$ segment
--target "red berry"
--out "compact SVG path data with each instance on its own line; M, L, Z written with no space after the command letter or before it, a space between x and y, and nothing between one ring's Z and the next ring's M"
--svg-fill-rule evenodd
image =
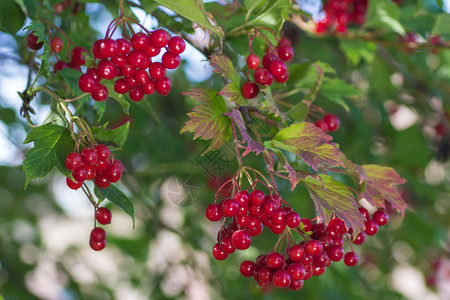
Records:
M301 245L294 245L289 249L288 254L289 258L294 262L298 262L297 263L301 262L304 256L305 252L304 247Z
M245 98L249 99L253 99L254 98L258 95L259 91L259 87L256 83L252 82L245 82L242 87L242 94Z
M254 72L254 80L258 83L259 83L263 85L268 85L271 80L271 75L267 69L263 68L257 68Z
M88 165L95 166L95 163L96 165L98 159L98 155L94 148L90 147L84 147L81 152L81 156L83 163Z
M111 80L115 78L117 74L117 68L111 61L107 60L101 60L97 66L97 71L101 78L105 78L106 79Z
M74 152L68 154L65 160L65 165L67 169L72 171L79 167L80 166L82 162L82 158L81 157L78 153Z
M269 69L272 62L277 60L277 58L274 54L270 53L266 53L268 54L265 54L262 61L264 68Z
M217 260L221 260L219 261L226 259L228 256L220 247L218 243L216 243L213 248L212 251L213 257Z
M143 64L145 61L146 57L143 51L133 50L129 52L127 59L128 64L136 68L139 68L141 64Z
M372 217L378 225L379 226L384 226L389 220L389 215L383 210L379 210L375 212Z
M111 223L112 215L111 211L108 208L104 207L100 207L96 210L95 217L97 221L98 222L103 225L106 225Z
M90 240L96 243L102 242L106 240L106 232L103 228L97 227L96 227L91 231L90 236Z
M223 216L219 205L214 203L212 203L208 205L205 210L205 215L207 219L213 222L219 221L222 217Z
M96 251L100 251L104 249L106 246L107 242L105 239L103 242L99 242L97 243L92 240L90 240L89 243L91 248Z
M251 277L252 275L253 269L255 265L255 263L251 261L247 260L245 261L243 261L240 265L240 272L243 276L247 277Z
M100 52L100 48L104 41L103 39L100 39L95 42L94 43L92 47L92 52L94 57L98 59L102 59L107 58Z
M345 224L341 219L337 218L333 218L329 223L327 229L328 235L333 238L340 236L341 236L346 233L347 230L346 229Z
M244 250L249 248L251 244L251 237L249 233L247 231L243 230L236 230L232 235L231 239L232 243L235 248L240 250Z
M371 236L376 234L378 232L379 228L378 224L377 223L374 219L370 219L365 222L365 229L364 231L366 234Z
M271 200L266 200L261 206L262 209L265 216L269 217L273 215L278 208L278 206L275 201Z
M84 48L80 47L76 46L78 47L73 48L71 52L71 62L77 66L80 66L85 65L85 54L87 54L87 52Z
M140 87L143 92L148 95L149 95L153 94L155 90L155 86L153 81L151 80L150 80L146 83L141 85Z
M344 261L345 265L346 265L350 267L355 266L358 262L359 258L357 254L354 252L347 252L344 257Z
M129 89L139 86L139 84L137 80L132 76L127 76L129 77L124 77L125 81L126 84Z
M69 188L75 190L79 189L83 184L83 182L76 181L76 180L74 181L68 177L66 177L66 183Z
M327 123L328 127L328 130L332 132L337 130L338 129L340 125L340 121L338 117L336 115L332 114L325 114L324 118L322 119Z
M91 75L87 74L82 74L84 75L81 75L78 81L78 85L81 91L87 93L92 92L96 86L97 84L97 83Z
M104 174L100 173L101 174L96 174L94 181L95 185L96 185L101 188L106 188L110 186L110 182L106 177Z
M274 271L267 267L264 266L259 270L258 275L258 279L259 279L258 283L269 284L272 282L273 278Z
M129 41L125 39L121 38L116 40L117 46L117 51L118 55L124 55L128 54L131 49L131 45Z
M164 77L166 73L166 69L162 63L158 62L153 62L149 67L149 73L152 78L156 80Z
M115 160L110 163L112 163L119 167L121 173L123 173L124 167L121 161L117 159L115 159Z
M144 93L139 86L138 86L131 88L128 93L131 100L135 102L138 102L142 100L145 94Z
M220 202L220 208L223 215L223 216L228 217L233 217L237 215L239 208L239 204L233 199L226 199Z
M261 205L265 200L265 196L263 192L259 190L255 190L250 193L250 201L252 205Z
M180 54L185 51L186 46L185 42L181 37L175 36L171 38L168 43L168 49L171 53L176 54Z
M246 228L247 232L252 236L257 236L261 234L263 230L263 226L260 220L254 217L250 216Z
M259 205L250 205L248 210L250 215L250 216L257 217L258 217L262 216L264 212L263 211L261 206Z
M143 50L148 46L149 42L149 38L147 34L140 32L138 33L137 33L132 36L130 41L132 46L135 50Z
M171 53L172 52L165 52L162 58L162 62L163 66L167 69L176 69L180 64L181 60L179 55Z
M120 68L120 72L123 76L128 77L132 76L136 71L136 68L132 66L129 64L125 64L124 66Z
M322 253L323 249L323 247L322 243L316 240L309 240L309 241L305 243L305 248L306 252L313 256L316 256Z
M285 288L289 286L291 282L291 278L288 271L287 271L283 269L275 272L273 276L273 284L277 287L281 288Z
M299 290L303 287L304 283L304 280L294 280L292 279L290 284L289 287L292 290Z
M233 197L235 201L240 205L238 206L248 206L248 205L250 202L250 196L248 192L244 190L238 190Z
M59 53L62 49L64 44L63 41L60 37L56 36L54 36L51 40L50 42L51 50L56 53Z
M283 265L284 260L282 255L281 254L277 252L274 252L267 255L266 260L266 266L274 270L280 269Z
M63 69L68 68L68 66L66 62L61 61L57 61L54 66L53 71L55 74L57 71L61 71Z
M344 255L344 251L343 248L337 245L331 245L327 250L327 252L328 256L331 260L336 262L341 260L342 259Z
M219 243L219 245L222 251L223 251L227 254L233 254L231 253L235 252L235 248L232 243L231 239L229 237L225 236L226 237L222 237Z
M149 57L153 57L158 55L160 52L161 50L162 49L150 43L146 49L144 50L146 55Z
M115 56L118 54L118 46L116 41L110 38L106 38L108 39L104 39L102 43L100 45L99 50L103 57L107 58Z
M306 272L305 268L300 264L298 263L290 263L286 268L290 275L292 280L302 280Z
M98 84L91 93L91 97L96 101L100 101L99 102L106 100L108 96L108 91L106 87L102 84Z
M156 80L154 84L155 86L156 92L161 95L165 96L169 94L171 87L171 82L169 78L165 77L162 78L157 80Z
M291 46L287 45L283 45L278 48L278 55L280 59L284 61L288 61L292 59L294 55L294 50Z
M281 225L286 224L286 220L285 222L286 216L286 211L282 208L278 208L270 218L271 222L275 225Z
M366 235L364 231L363 231L359 233L353 241L354 244L358 245L363 244L366 239Z
M96 68L88 68L86 72L86 74L90 75L94 80L96 83L96 84L100 83L101 79L100 74L99 75Z
M108 147L100 144L95 147L95 151L96 151L98 156L98 160L103 161L104 161L108 160L111 154L111 153Z
M121 67L125 66L127 63L127 56L123 54L121 55L117 55L111 58L111 61L115 66L120 68Z
M139 69L134 73L133 78L140 84L144 84L150 80L150 78L147 72L143 69Z
M88 170L86 169L84 165L82 165L80 166L72 172L72 176L74 179L75 180L79 182L82 182L86 180L88 174Z
M370 217L370 215L367 209L363 207L359 207L359 212L364 216L365 220L368 220Z
M120 78L116 80L114 84L114 91L120 94L124 94L128 92L128 86L124 78Z
M316 126L322 130L322 131L326 133L327 131L328 133L328 124L323 120L318 120L315 122L315 126Z
M286 83L289 78L289 73L286 69L286 72L283 74L279 76L274 76L275 80L280 83Z
M260 64L260 60L258 56L254 54L249 54L246 61L247 63L248 68L253 70L257 69Z
M93 166L85 165L83 166L85 167L87 171L87 175L85 180L91 180L95 178L96 170L97 169Z
M170 37L168 33L165 30L161 29L156 29L150 36L150 42L154 45L160 48L161 48L167 45L169 41Z
M305 232L309 232L313 230L313 224L311 220L307 218L302 218L301 222L302 222L304 229Z
M279 60L274 60L270 65L269 70L272 75L276 78L281 76L285 74L287 70L286 64L283 61Z
M43 46L43 42L37 42L38 38L34 33L35 32L32 32L28 34L27 39L27 43L28 47L32 50L38 50L42 48Z
M110 182L114 183L118 181L121 177L122 173L120 169L117 165L113 164L109 164L105 169L104 171L104 175Z
M297 212L291 211L286 216L286 225L291 228L297 228L300 224L301 220L300 216Z

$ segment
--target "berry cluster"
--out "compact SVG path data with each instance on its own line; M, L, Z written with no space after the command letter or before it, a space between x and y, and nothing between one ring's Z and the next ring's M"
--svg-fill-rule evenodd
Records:
M336 115L329 113L324 115L323 119L320 119L315 122L315 125L325 132L325 133L329 131L331 132L335 131L339 128L340 124L340 120L339 119Z
M90 234L90 238L89 242L90 246L93 250L98 251L104 249L107 243L106 238L106 232L103 228L99 227L94 227ZM104 225L111 223L112 216L111 212L108 208L104 207L100 207L96 209L95 216L96 221L101 224Z
M254 70L253 75L254 81L248 81L243 84L241 90L244 97L248 99L253 99L259 94L260 86L267 86L272 84L274 79L280 83L284 83L289 79L289 74L285 62L289 61L294 57L294 52L290 40L285 38L281 38L276 48L271 47L263 57L262 60L262 67L260 67L260 58L255 54L251 53L246 59L248 70Z
M38 41L38 37L33 33L35 32L30 32L27 36L26 42L29 49L37 51L43 47L43 42L36 42Z
M351 228L347 229L343 221L335 216L327 225L321 222L314 223L308 218L301 218L280 196L271 194L265 195L262 191L255 189L250 194L245 190L238 190L232 197L221 200L218 204L212 203L207 206L205 212L206 218L213 222L224 220L217 236L217 243L213 246L212 253L213 257L218 260L224 260L237 249L242 250L248 249L252 242L252 238L261 234L265 225L274 234L281 235L274 249L265 254L261 255L254 261L247 260L241 263L240 268L241 274L246 277L252 277L261 286L272 286L297 290L303 287L304 280L309 280L313 276L320 276L332 262L343 260L345 265L350 267L356 265L359 259L357 254L353 250L352 244L358 245L363 243L368 235L374 235L378 232L379 226L385 225L389 219L388 214L383 210L376 211L371 218L369 212L361 206L358 211L365 217L365 230L354 236ZM303 238L303 242L292 244L292 231L300 234ZM348 240L351 250L345 253L344 248L344 236ZM283 238L286 238L286 248L283 255L281 244ZM226 218L230 218L232 222L225 224ZM279 251L274 250L278 247Z
M138 102L142 100L145 94L149 95L156 92L161 95L168 95L171 88L171 81L166 76L166 69L176 69L179 65L181 60L179 55L184 51L186 46L184 40L177 36L171 37L164 29L158 29L148 34L141 32L132 35L131 39L123 38L116 39L108 38L97 40L92 47L92 51L94 58L99 61L94 61L95 67L88 68L85 74L81 75L78 83L80 88L83 92L90 93L92 98L96 101L104 101L108 96L108 91L105 85L100 83L102 79L109 80L114 80L114 90L120 94L128 94L132 101ZM152 62L152 58L158 55L164 47L167 51L162 56L162 62Z
M334 0L330 0L324 4L323 9L326 15L325 18L320 21L316 24L316 32L321 33L325 32L331 28L334 28L335 31L339 33L346 33L348 24L354 23L357 25L362 25L366 19L366 15L368 0L352 0L348 1Z
M94 148L90 147L86 147L82 149L80 154L76 152L69 153L65 160L65 165L68 170L72 171L72 176L74 180L68 177L66 179L67 186L72 189L77 190L82 186L85 180L93 180L96 186L103 188L107 188L111 183L115 183L121 178L124 167L120 161L112 157L109 148L103 145L98 145Z

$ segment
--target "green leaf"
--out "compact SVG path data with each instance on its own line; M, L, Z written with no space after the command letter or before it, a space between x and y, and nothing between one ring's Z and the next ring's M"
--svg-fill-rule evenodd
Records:
M217 25L211 15L204 11L203 7L201 7L200 1L192 0L155 0L155 1L168 8L180 15L192 21L205 28L209 29L213 32L220 37L223 37L223 32L221 28ZM214 25L210 25L212 21Z
M264 96L263 95L263 100L259 108L260 110L267 111L272 114L276 117L280 117L284 123L288 118L286 114L280 110L280 109L275 102L275 101L272 95L271 90L269 86L268 86L261 90L261 91Z
M347 228L352 228L355 236L364 228L364 216L359 212L357 203L352 192L347 186L340 182L334 180L331 176L322 174L318 176L306 176L303 182L310 194L314 202L317 211L327 225L334 215L344 221Z
M431 31L431 35L439 35L445 37L446 37L450 36L450 14L446 13L440 13L436 18L436 20L433 27Z
M210 65L215 69L213 71L219 74L230 81L218 94L228 98L233 102L240 105L246 105L247 103L246 99L242 95L240 87L240 74L235 70L232 62L227 56L223 55L218 55L210 58L209 61Z
M130 102L126 100L124 96L123 95L119 95L119 97L113 99L121 105L123 112L125 115L129 115L129 112Z
M345 166L340 157L341 153L334 143L331 143L332 137L326 134L320 129L314 125L308 122L294 123L288 127L281 130L275 135L272 141L272 145L277 148L285 150L295 154L304 160L304 162L314 169L317 173L319 163L331 166Z
M22 27L24 23L25 19L25 15L23 11L19 5L13 1L7 0L9 1L0 1L0 31L8 33L14 36Z
M10 108L0 108L0 120L6 124L10 124L16 121L16 111Z
M304 180L304 174L296 171L293 168L286 159L284 166L283 165L284 169L288 171L289 175L288 174L291 184L291 190L294 190L297 184L302 180Z
M80 77L83 73L81 71L71 68L65 68L60 71L60 73L64 79L65 82L69 88L72 92L73 96L78 96L83 94L83 92L79 89L78 82L78 81Z
M67 128L51 124L46 124L32 129L25 139L24 144L34 142L34 147L29 150L26 155L22 166L26 176L25 188L27 188L29 182L34 179L45 177L55 166L63 173L67 175L68 171L65 167L64 161L66 156L74 149L74 143Z
M357 88L350 84L349 84L338 78L333 78L325 77L321 87L319 93L327 98L333 102L341 106L348 112L349 108L344 99L344 97L352 98L356 98L361 96L361 92Z
M263 26L277 31L281 30L284 23L285 19L286 12L290 5L290 2L287 0L271 0L267 1L264 1L264 6L257 10L251 11L251 15L246 15L249 21L244 24L246 26L253 26L251 27L259 26ZM260 7L258 5L254 8Z
M127 214L131 217L133 224L133 228L135 227L134 206L132 201L120 190L112 183L109 187L104 189L96 187L94 189L95 194L107 199L114 204L123 210Z
M349 61L356 67L360 62L363 59L369 63L373 61L375 54L376 47L375 43L359 40L342 39L339 42L340 49L343 51Z
M103 144L108 145L112 145L119 148L122 148L127 139L130 125L127 121L126 123L117 128L108 130L103 128L95 127L91 128L93 134L96 140Z
M397 4L390 0L378 0L374 1L369 1L369 4L367 14L367 20L363 27L392 31L401 35L405 35L406 33L404 28L400 22L398 21L400 17L401 13L400 9Z
M46 78L50 78L50 69L49 58L51 53L51 49L49 44L46 38L46 29L44 24L37 20L33 19L32 18L33 22L25 28L33 31L38 38L37 42L44 42L44 51L42 55L38 57L41 61L41 64L37 73L36 77L43 76Z
M372 206L385 208L385 201L390 202L393 208L401 212L403 215L407 205L398 191L397 186L405 183L405 179L401 178L399 174L395 170L390 167L375 165L361 165L365 172L365 190L361 196L365 198Z
M99 121L103 116L106 111L106 101L100 101L102 102L94 101L94 105L93 106L98 116Z
M212 140L210 145L203 154L219 148L229 139L231 135L230 120L223 115L226 111L226 106L225 102L221 96L216 96L217 92L213 90L209 90L200 88L195 88L190 92L185 94L200 102L200 104L192 109L192 112L188 113L190 120L186 122L180 133L189 132L194 132L194 139L200 138L204 140Z

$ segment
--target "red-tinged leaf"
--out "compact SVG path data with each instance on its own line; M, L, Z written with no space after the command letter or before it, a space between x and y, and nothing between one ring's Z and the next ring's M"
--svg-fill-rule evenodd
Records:
M319 176L306 176L304 180L302 181L308 190L315 204L316 210L327 225L334 215L344 221L347 228L351 227L356 235L364 228L364 216L359 212L357 203L352 192L347 186L340 182L334 180L331 176L322 174Z
M267 87L261 90L264 96L263 95L263 100L260 107L258 108L261 110L266 110L270 113L271 113L276 117L280 117L283 122L287 121L288 119L287 115L283 112L280 109L276 104L274 99L272 95L270 87Z
M246 128L242 115L240 111L234 108L231 112L223 114L231 118L232 120L236 125L239 129L242 137L243 142L247 143L247 148L243 154L243 156L244 156L251 152L255 152L258 156L261 152L263 152L265 148L259 143L253 139L251 138L246 129Z
M225 87L217 94L225 97L231 101L239 105L243 106L247 104L247 102L244 97L243 97L239 86L239 82L231 82L227 84L226 83Z
M286 160L284 167L289 173L289 176L291 184L291 190L294 190L296 186L300 181L304 179L304 174L299 172L295 171L290 164Z
M361 196L365 198L370 204L376 207L380 207L385 208L385 201L390 202L394 208L401 212L403 216L408 203L406 203L402 198L396 186L406 182L395 170L389 167L374 165L361 165L365 172L365 190Z
M192 112L188 113L190 119L181 130L181 134L185 132L194 132L194 139L200 138L206 140L211 140L210 146L205 150L204 154L212 150L215 150L219 148L229 139L231 135L230 120L223 115L226 111L226 104L222 97L218 96L215 96L216 92L211 90L196 88L193 91L187 94L200 102L200 104L192 109Z
M350 175L356 182L359 185L363 184L366 178L366 174L364 169L359 165L355 164L351 161L343 154L342 153L341 159L344 163L345 165L345 169L348 175Z
M210 65L214 68L214 72L218 73L232 82L237 82L237 84L240 80L240 75L235 69L232 62L227 56L223 55L217 55L212 57L209 60Z
M295 154L302 158L303 160L317 172L320 163L330 166L345 166L341 158L342 153L332 141L331 143L332 137L326 134L320 129L311 123L307 122L302 122L300 123L293 124L277 133L272 141L272 145L275 147L286 150Z

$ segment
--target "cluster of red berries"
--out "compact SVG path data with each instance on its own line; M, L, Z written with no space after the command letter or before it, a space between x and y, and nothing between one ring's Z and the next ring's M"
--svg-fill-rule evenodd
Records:
M65 165L68 170L72 171L72 176L74 180L68 177L66 179L67 186L72 189L77 190L82 186L85 180L93 180L96 186L103 188L107 188L111 183L115 183L121 178L124 168L122 163L119 160L112 158L109 148L103 145L98 145L94 148L90 147L86 147L82 149L80 154L76 152L69 153L65 160Z
M260 59L257 55L252 53L248 56L246 61L248 69L254 70L253 75L254 81L248 81L243 84L241 90L244 97L248 99L253 99L259 94L260 86L267 86L272 84L274 79L280 83L284 83L289 79L289 74L285 62L289 61L294 57L294 52L290 40L286 38L281 38L276 48L272 48L262 57L262 67L260 67Z
M89 242L90 246L93 250L98 251L104 249L107 243L106 238L106 232L103 228L95 226L90 234L90 238ZM111 212L108 208L104 207L99 207L95 213L95 218L97 222L103 225L106 225L111 223L112 216Z
M166 69L176 69L180 64L181 59L179 55L184 51L186 46L184 40L178 36L170 37L169 33L162 29L158 29L148 34L141 32L134 34L131 39L123 38L116 39L108 38L97 40L92 47L92 51L94 58L99 60L95 67L88 68L85 74L81 75L78 82L80 90L87 93L91 93L91 97L96 101L104 101L108 96L108 91L105 85L100 83L102 79L109 80L114 80L114 90L120 94L128 94L132 101L138 102L142 100L145 94L150 95L156 92L161 95L168 95L171 88L171 83L170 79L166 77ZM162 56L162 62L152 62L152 58L158 55L164 47L167 51Z
M230 198L225 199L219 202L219 204L211 203L206 207L205 214L208 220L215 222L227 217L232 218L233 221L219 231L217 239L218 243L213 248L213 256L220 261L226 258L237 249L244 250L250 246L252 237L258 236L262 233L264 226L268 227L272 233L279 234L283 232L286 227L293 228L297 228L300 224L301 220L299 214L294 211L289 207L283 207L280 196L274 195L265 195L261 190L253 190L250 194L245 190L239 190Z
M314 223L308 218L302 218L278 196L270 194L266 195L261 190L253 190L250 194L245 190L239 190L230 198L224 199L217 204L213 202L206 207L205 215L208 220L216 222L228 217L232 220L229 224L225 224L225 219L217 236L217 243L213 246L212 253L213 257L218 260L224 260L237 249L244 250L250 247L252 238L261 234L265 225L273 233L279 235L286 231L293 230L301 234L304 240L297 244L290 245L286 236L290 236L291 234L281 236L277 244L278 246L282 237L287 239L287 245L283 256L280 251L273 250L258 257L255 262L247 260L241 263L240 268L241 274L246 277L252 277L261 286L273 286L298 290L303 286L304 280L308 280L313 276L320 276L332 262L336 262L343 259L345 264L350 267L356 265L359 259L352 246L350 251L344 253L344 236L351 243L358 245L363 243L368 235L374 235L378 232L379 226L385 225L389 219L388 214L383 210L376 211L371 218L369 212L361 206L358 211L365 217L365 230L354 236L351 228L347 229L343 221L336 217L331 220L327 226L322 223Z
M329 131L331 132L335 131L339 128L340 124L340 120L339 119L336 115L329 113L324 115L323 119L320 119L315 122L315 125L325 132L325 133Z
M366 15L368 0L352 0L348 1L334 0L330 0L324 4L323 9L325 12L325 18L320 21L316 24L316 33L322 33L327 31L331 28L334 28L335 31L339 33L346 33L348 24L354 23L357 25L362 25L366 19Z

